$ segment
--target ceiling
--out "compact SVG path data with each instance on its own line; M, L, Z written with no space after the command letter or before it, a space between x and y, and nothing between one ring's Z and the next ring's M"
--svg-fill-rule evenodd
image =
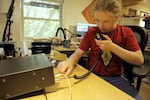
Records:
M149 7L150 1L150 0L122 0L122 5L125 7L134 5L138 4L143 5L147 7Z

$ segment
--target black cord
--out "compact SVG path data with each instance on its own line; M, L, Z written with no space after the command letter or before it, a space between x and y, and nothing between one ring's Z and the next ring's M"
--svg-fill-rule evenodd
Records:
M96 66L98 62L100 57L100 53L99 53L97 58L91 69L86 73L80 76L74 75L74 78L77 79L82 79L88 76L89 74L90 76L90 74Z
M71 37L79 37L80 35L81 34L76 34L72 32L66 28L64 28L64 32L66 33L66 31L70 33L71 35Z
M43 90L43 94L44 94L46 100L48 100L48 98L45 90Z
M56 35L55 36L57 37L59 31L62 31L64 38L65 41L66 39L66 35L63 28L61 27L59 27L56 32Z

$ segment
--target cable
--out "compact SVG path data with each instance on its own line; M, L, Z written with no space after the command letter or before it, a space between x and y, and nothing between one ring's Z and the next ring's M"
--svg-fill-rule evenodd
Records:
M74 33L73 33L69 30L66 28L64 28L64 32L66 32L66 31L70 33L72 35L74 35Z
M95 63L93 65L91 69L86 73L80 76L74 75L74 78L77 79L82 79L88 76L93 70L96 66L100 57L100 53L99 53ZM96 39L98 39L99 40L104 38L102 34L98 33L96 35Z
M64 28L64 31L66 35L66 31L71 34L71 37L76 37L80 36L80 34L76 34L72 32L66 28Z
M67 75L58 73L54 75L56 76L54 77L64 76L64 77L67 81L69 89L69 93L68 100L72 100L72 91L71 84L70 80ZM46 94L46 92L47 91L43 90L43 94L44 94L46 100L48 100L48 98Z
M103 51L100 51L97 58L95 63L93 65L91 69L86 73L80 76L74 75L74 78L77 79L82 79L88 76L93 70L96 66L98 62L98 61L100 58L100 56ZM104 39L103 34L106 34L104 33L100 32L102 33L97 33L96 35L96 39L101 40L105 40L105 37ZM106 68L107 68L107 67L106 66Z
M61 27L59 27L56 32L56 35L55 36L57 37L59 31L62 31L64 38L65 41L66 39L66 35L63 28Z
M71 83L68 77L66 76L68 75L63 74L64 76L67 80L69 87L69 92L70 90L68 100L72 100L72 92Z
M72 100L72 89L70 80L67 75L63 74L62 74L58 73L60 74L55 74L55 77L62 76L64 76L66 79L68 83L69 91L69 93L68 100Z
M86 73L80 76L74 75L74 78L77 79L82 79L88 76L93 70L96 66L99 60L100 56L100 55L99 53L95 63L93 65L91 69Z
M43 91L45 98L45 100L48 100L48 98L46 94L46 91L44 89Z

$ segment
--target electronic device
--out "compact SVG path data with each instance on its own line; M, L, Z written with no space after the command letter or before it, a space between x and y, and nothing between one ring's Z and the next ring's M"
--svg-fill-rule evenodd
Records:
M78 35L81 35L82 38L86 32L87 32L90 27L94 27L98 25L94 24L91 24L83 23L77 23L77 25L76 30Z
M54 77L53 68L49 61L47 57L44 53L40 54L37 54L30 56L21 57L16 59L12 59L0 60L0 99L8 99L25 94L36 91L43 90L43 89L47 92L51 92L56 91L56 87Z
M96 39L99 40L105 40L104 36L103 38L103 33L96 33Z
M59 27L56 32L55 38L56 37L57 37L59 32L61 31L62 34L63 32L64 39L60 44L61 46L62 44L65 48L69 48L70 46L71 40L67 40L66 37L66 32L67 30L70 34L70 31L65 28L64 29L61 27ZM53 44L57 45L60 43L57 43L59 41L61 40L57 40L58 41L56 42L55 40L55 43Z
M41 53L50 54L51 48L51 42L32 42L31 45L32 54L37 54Z
M4 48L4 49L5 56L13 56L14 58L15 54L15 44L12 42L0 42L0 47Z

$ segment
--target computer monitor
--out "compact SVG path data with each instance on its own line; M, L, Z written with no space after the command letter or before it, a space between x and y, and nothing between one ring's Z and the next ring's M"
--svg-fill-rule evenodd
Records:
M87 30L91 27L98 26L96 24L92 24L84 23L77 23L77 34L82 35L80 36L84 36L85 32L87 32Z

